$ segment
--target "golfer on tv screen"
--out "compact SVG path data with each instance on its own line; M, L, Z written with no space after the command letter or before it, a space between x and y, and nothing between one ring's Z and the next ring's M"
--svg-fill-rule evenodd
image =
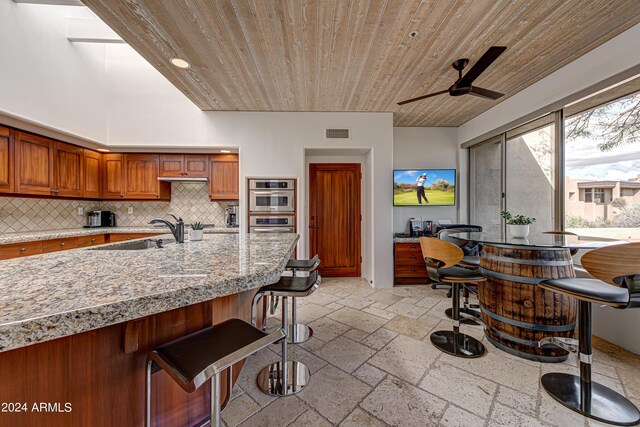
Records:
M425 206L429 205L450 206L455 205L455 184L456 180L455 176L456 172L453 168L445 170L398 170L394 171L394 206Z

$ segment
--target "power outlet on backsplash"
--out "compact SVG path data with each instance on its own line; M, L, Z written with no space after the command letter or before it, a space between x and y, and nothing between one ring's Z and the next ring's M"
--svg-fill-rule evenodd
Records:
M84 208L81 206L77 208L77 214L80 216L84 215Z
M182 217L187 224L196 221L221 227L225 227L225 208L230 204L226 202L210 202L207 183L173 182L171 201L126 202L120 201L94 201L20 198L16 197L0 197L0 233L21 232L80 228L87 224L86 213L95 210L108 210L117 214L117 226L145 226L152 218L166 217L170 214Z

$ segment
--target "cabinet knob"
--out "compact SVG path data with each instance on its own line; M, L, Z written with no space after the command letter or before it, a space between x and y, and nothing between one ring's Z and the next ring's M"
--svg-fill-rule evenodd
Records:
M415 272L415 268L411 268L411 271L414 272Z
M63 243L62 241L60 244L61 247L64 247L65 245L64 241Z
M125 196L121 193L120 196L121 198Z
M20 248L19 251L20 252L26 252L27 249L23 247L24 248Z
M126 237L126 240L131 240L131 237Z
M416 256L415 255L411 255L412 260L413 259L416 259Z
M91 240L92 243L96 242L96 239L94 238L92 239Z

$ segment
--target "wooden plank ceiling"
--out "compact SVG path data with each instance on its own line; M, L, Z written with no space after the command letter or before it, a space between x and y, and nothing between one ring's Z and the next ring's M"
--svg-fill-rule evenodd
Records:
M639 0L179 0L83 0L90 8L202 110L281 111L393 111L395 126L458 126L640 22ZM507 94L497 102L470 96L453 97L444 95L400 107L395 104L404 99L448 88L458 76L449 64L457 58L468 57L471 65L492 45L503 45L509 48L474 84ZM187 70L177 69L168 63L171 57L181 57L193 65ZM415 38L408 35L413 31L419 32Z

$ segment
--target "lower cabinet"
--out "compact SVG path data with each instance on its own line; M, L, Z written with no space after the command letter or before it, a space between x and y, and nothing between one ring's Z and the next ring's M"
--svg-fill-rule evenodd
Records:
M394 284L399 285L422 284L426 284L430 283L420 245L419 243L412 243L396 242L394 245Z
M39 254L55 252L72 249L88 247L107 243L111 243L159 235L161 233L113 233L111 234L103 234L38 241L27 242L14 244L0 245L0 260L3 260Z

